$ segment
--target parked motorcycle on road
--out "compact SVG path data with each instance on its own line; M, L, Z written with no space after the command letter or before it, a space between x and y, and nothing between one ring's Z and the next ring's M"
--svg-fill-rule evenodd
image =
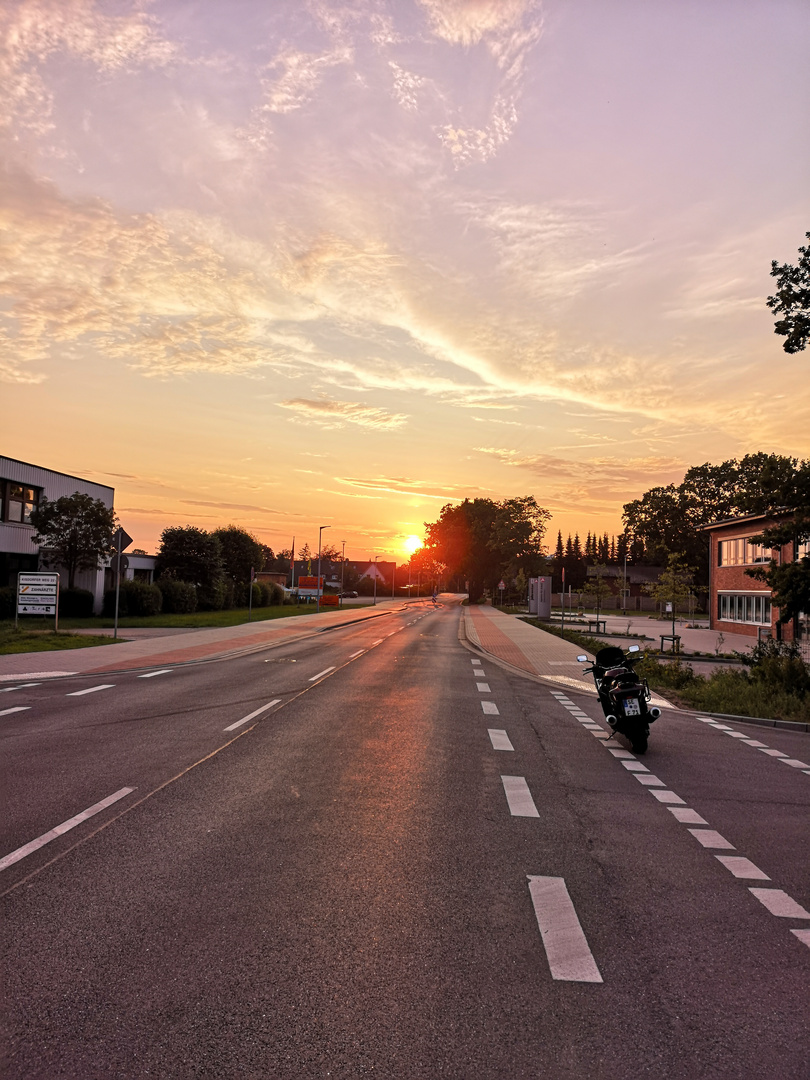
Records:
M598 651L592 666L585 669L585 674L592 673L602 709L608 723L613 730L624 735L630 742L634 753L642 754L647 750L650 724L660 716L660 709L650 706L651 695L646 679L640 679L633 669L633 665L641 659L639 646L633 645L628 648L626 654L619 646L608 646ZM588 663L587 655L581 655L576 658L581 663Z

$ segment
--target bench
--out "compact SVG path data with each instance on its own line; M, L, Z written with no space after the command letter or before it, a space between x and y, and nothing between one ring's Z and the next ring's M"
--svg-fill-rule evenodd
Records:
M675 653L680 653L681 635L661 635L660 638L661 642L661 646L660 650L662 653L666 651L664 643L668 641L671 643L671 651Z
M606 620L600 619L588 619L588 628L590 632L599 633L606 633Z

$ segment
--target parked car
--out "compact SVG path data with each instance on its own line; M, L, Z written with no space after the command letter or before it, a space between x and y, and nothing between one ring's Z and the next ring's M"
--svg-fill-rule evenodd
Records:
M358 598L358 591L345 591L338 594L342 598Z

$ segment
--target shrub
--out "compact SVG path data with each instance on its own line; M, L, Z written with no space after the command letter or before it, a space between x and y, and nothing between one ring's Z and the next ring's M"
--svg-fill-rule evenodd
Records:
M272 585L265 582L261 582L257 584L261 594L261 600L259 606L265 607L270 605L272 602Z
M802 697L810 691L810 669L803 659L801 651L797 643L769 639L758 643L749 654L737 654L743 664L751 668L750 675L752 683L776 689Z
M162 609L164 613L178 614L193 613L197 608L197 593L194 585L186 582L177 581L170 579L160 579L157 585L162 595Z
M221 578L210 585L200 586L197 589L197 602L198 610L203 611L207 611L222 610L226 605L226 601L228 593L227 584L225 580Z
M16 606L16 589L12 586L0 588L0 619L9 619L14 618Z
M247 607L248 603L248 599L247 584L243 582L237 582L233 584L232 600L233 606L237 608Z
M125 579L120 582L118 612L120 617L135 616L152 616L158 614L162 607L162 595L158 586L139 581ZM115 614L115 605L116 589L105 590L103 614L109 618Z
M270 598L268 603L274 606L285 604L285 593L283 587L277 583L273 583L269 586L270 592Z
M76 588L66 588L59 591L59 614L64 617L83 618L92 616L94 607L94 594L88 590Z

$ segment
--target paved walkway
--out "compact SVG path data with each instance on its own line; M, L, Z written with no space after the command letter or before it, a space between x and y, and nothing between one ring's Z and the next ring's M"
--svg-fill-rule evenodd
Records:
M487 606L471 606L463 609L464 632L468 640L485 652L509 666L564 687L596 696L591 675L583 676L583 665L576 660L577 655L593 656L579 646L537 628L516 617ZM652 702L660 707L672 707L665 700L653 695Z
M189 662L254 651L271 646L312 636L328 628L378 617L416 601L385 600L372 607L344 609L244 624L238 626L203 629L190 632L183 628L168 636L162 633L125 640L115 644L76 649L5 655L0 656L0 682L26 677L55 677L60 675L105 673ZM121 637L126 637L128 631L120 630Z

